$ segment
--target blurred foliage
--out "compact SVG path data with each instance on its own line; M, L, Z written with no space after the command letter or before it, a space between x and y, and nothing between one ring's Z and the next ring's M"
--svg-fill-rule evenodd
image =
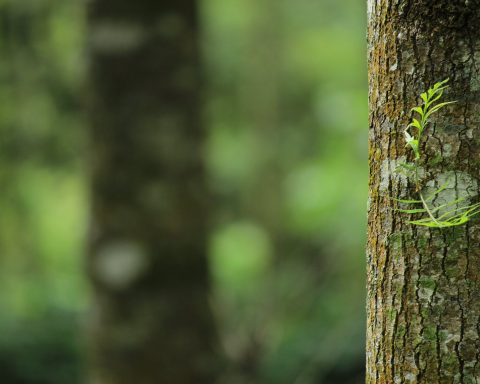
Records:
M220 382L228 384L334 384L362 383L364 338L364 244L367 183L367 102L365 57L365 5L355 0L294 0L202 0L202 42L206 73L205 120L208 130L206 157L214 200L210 249L215 307L225 354L231 362ZM82 365L79 324L86 307L87 288L84 279L83 255L88 209L85 176L85 123L81 110L85 63L84 1L38 0L0 0L0 176L0 381L12 383L81 383Z
M0 171L0 382L12 384L20 383L53 384L81 382L81 355L78 340L81 335L78 325L80 311L85 307L85 289L82 258L87 208L82 163L83 122L80 112L80 89L83 82L84 56L82 51L84 31L83 2L54 0L1 0L0 6Z
M251 0L207 0L203 2L204 52L209 86L206 99L209 134L207 158L216 202L211 250L212 270L216 285L215 300L225 351L232 363L222 382L227 383L298 384L363 382L364 342L364 275L365 207L367 188L367 95L364 40L365 22L363 2L353 1L270 0L262 2Z
M85 382L81 379L84 375L81 352L83 348L78 331L78 315L74 312L68 313L64 308L46 313L43 317L33 320L17 314L14 318L11 314L0 317L2 332L0 336L0 376L3 383L14 384L55 384L78 383Z

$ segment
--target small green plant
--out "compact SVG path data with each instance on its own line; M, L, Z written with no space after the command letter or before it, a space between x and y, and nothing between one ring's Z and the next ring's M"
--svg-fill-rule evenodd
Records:
M480 212L480 203L469 205L460 205L465 199L465 197L452 200L438 206L434 206L433 202L436 197L448 187L448 181L433 192L424 197L420 174L420 163L422 159L422 138L430 121L430 117L436 112L447 105L455 103L455 101L439 102L447 85L448 79L437 83L431 88L420 95L423 104L412 109L416 117L412 118L411 122L404 131L406 146L412 150L414 157L413 162L409 163L403 163L399 165L401 170L414 180L415 190L418 195L418 199L411 199L407 200L399 199L393 199L400 203L409 205L410 208L396 210L408 214L426 214L428 217L407 221L411 224L422 226L437 228L451 227L461 225L467 222L474 216Z

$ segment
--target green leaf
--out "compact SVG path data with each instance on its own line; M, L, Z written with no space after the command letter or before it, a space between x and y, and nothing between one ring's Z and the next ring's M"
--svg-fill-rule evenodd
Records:
M447 105L452 104L458 102L456 101L450 101L446 102L443 102L435 105L435 106L428 110L426 114L424 115L424 119L426 119L431 115Z
M414 208L395 208L395 211L408 214L428 213L428 217L420 218L422 219L408 221L410 224L434 228L440 228L456 226L464 224L470 220L473 216L480 214L480 203L458 207L460 203L466 199L465 197L455 199L437 206L429 206L428 201L432 201L449 185L448 180L425 199L420 191L420 200L410 199L392 199L400 204L422 204L422 207ZM417 190L421 188L417 162L420 158L420 140L422 132L429 122L429 117L447 105L455 103L457 101L449 101L432 105L442 98L444 90L448 87L446 84L450 79L446 79L437 83L419 96L423 101L423 106L417 106L411 109L420 115L421 119L412 118L411 122L404 131L406 146L411 147L415 154L415 161L413 164L409 163L400 163L397 167L397 169L403 168L409 171L415 171L415 183ZM418 129L418 137L416 137L409 132L410 126Z
M439 227L436 223L430 220L431 221L422 221L416 220L414 221L408 221L409 224L420 225L418 226L435 227Z
M431 194L426 198L424 199L427 201L431 200L437 195L441 192L448 187L449 183L448 179L446 182Z
M418 204L423 202L421 200L405 199L391 198L395 201L400 203L409 204Z
M415 158L418 159L420 158L419 149L419 140L409 135L408 132L405 131L406 140L407 142L407 146L410 146L414 152L415 154Z
M399 163L398 166L406 169L410 171L416 170L415 169L415 165L410 163L408 163L402 162L404 163Z
M403 213L412 214L419 213L423 213L427 212L426 209L422 208L417 208L419 209L396 209L394 210Z
M424 116L424 112L422 108L419 106L413 108L410 110L418 113L422 116Z
M445 84L449 81L449 78L446 79L440 82L435 83L433 87L433 90L436 90Z
M407 126L410 127L414 127L418 129L421 134L422 129L423 130L421 125L419 121L415 118L413 118L411 123Z
M442 97L443 93L443 89L447 88L446 87L442 87L444 88L441 88L437 91L438 93L435 97L428 101L430 102L426 103L426 108L428 109L430 106L431 105ZM432 95L433 96L435 93Z
M452 205L457 204L465 200L465 199L466 198L462 197L446 203L436 207L432 209L431 208L431 212L436 212L442 209ZM461 209L460 207L459 209Z
M409 221L408 223L416 225L428 227L433 228L442 228L456 226L460 225L466 222L467 221L459 222L439 221L435 222L431 220L426 221L416 220L414 221Z

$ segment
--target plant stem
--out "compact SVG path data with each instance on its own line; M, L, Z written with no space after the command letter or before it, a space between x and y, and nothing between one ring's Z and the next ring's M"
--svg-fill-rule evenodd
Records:
M418 160L414 160L415 172L415 182L416 190L418 193L422 202L422 204L427 213L434 223L440 227L444 227L442 226L444 225L437 221L437 220L434 216L423 195L421 192L419 177L418 170ZM419 143L420 145L420 140Z
M424 198L422 193L420 192L419 191L419 195L423 205L425 209L429 216L432 220L436 224L440 227L444 227L442 226L444 225L437 221L437 220L434 216Z

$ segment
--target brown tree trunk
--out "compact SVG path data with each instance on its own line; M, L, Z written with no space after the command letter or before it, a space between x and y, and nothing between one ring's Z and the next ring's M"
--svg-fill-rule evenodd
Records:
M209 280L206 255L207 225L207 198L203 166L202 146L203 134L199 113L199 81L198 24L195 0L154 1L150 0L91 0L89 7L89 44L91 63L90 72L92 92L91 108L92 186L93 212L89 266L89 273L94 289L94 306L92 333L93 382L101 384L210 384L214 382L215 360L215 331L209 305Z
M454 181L448 187L453 197L466 191L473 196L478 194L478 180L480 176L480 76L478 62L480 58L480 2L476 0L457 1L443 0L368 0L369 21L368 32L369 48L370 162L369 230L367 251L368 271L367 383L426 383L465 384L480 383L480 227L478 218L462 226L453 228L431 229L408 224L406 215L395 211L391 197L403 198L415 193L411 182L395 170L397 163L410 156L402 134L411 117L410 109L420 103L418 94L441 79L450 78L449 86L444 99L458 100L457 104L442 110L428 128L425 145L426 160L422 165L427 180L434 184L447 175L453 176Z

